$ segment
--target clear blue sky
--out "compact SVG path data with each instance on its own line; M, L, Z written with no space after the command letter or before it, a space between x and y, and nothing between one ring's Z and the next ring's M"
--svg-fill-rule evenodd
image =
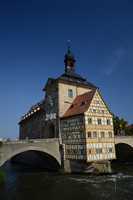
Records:
M42 89L48 77L55 77L64 72L64 65L63 61L66 48L66 42L69 38L72 42L72 49L77 60L77 72L80 73L90 81L99 86L105 99L113 112L121 117L123 117L131 123L133 122L133 33L133 0L127 0L66 0L5 0L0 2L0 137L18 137L18 122L20 117L28 110L30 106L42 99L44 95Z

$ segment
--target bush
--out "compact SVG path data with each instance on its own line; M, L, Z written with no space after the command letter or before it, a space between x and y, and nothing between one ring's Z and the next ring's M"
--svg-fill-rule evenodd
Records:
M4 183L5 179L5 174L1 169L0 171L0 184Z

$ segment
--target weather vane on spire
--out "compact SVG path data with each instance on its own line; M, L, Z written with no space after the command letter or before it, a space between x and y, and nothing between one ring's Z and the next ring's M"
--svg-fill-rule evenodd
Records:
M67 48L70 49L71 47L71 40L67 40Z

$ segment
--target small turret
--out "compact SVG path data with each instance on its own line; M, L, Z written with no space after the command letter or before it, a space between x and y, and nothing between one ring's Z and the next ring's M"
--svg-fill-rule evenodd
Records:
M71 51L70 45L68 45L67 54L66 52L64 61L65 65L65 73L74 73L75 71L75 64L76 60L75 60L74 56Z

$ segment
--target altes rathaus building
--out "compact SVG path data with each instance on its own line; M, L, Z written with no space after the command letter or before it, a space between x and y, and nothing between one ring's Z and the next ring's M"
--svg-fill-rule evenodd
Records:
M87 163L95 161L104 161L111 160L116 158L115 150L114 135L112 115L99 90L98 87L89 82L83 77L76 73L75 64L76 61L72 53L70 48L68 48L64 61L65 66L65 70L63 74L55 79L49 77L43 90L45 92L45 96L43 100L30 108L30 109L21 119L19 123L20 127L20 139L24 139L29 138L29 139L50 138L59 138L60 143L64 145L64 159L71 161L76 161L80 163Z

